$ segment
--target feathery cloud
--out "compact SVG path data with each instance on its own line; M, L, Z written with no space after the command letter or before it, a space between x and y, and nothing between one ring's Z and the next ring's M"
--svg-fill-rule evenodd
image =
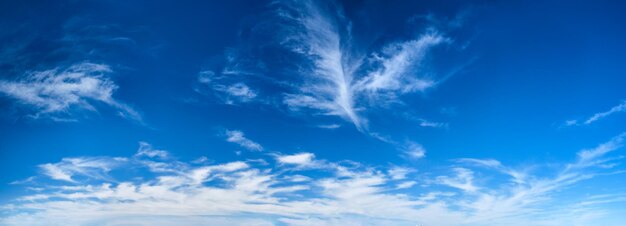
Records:
M63 68L58 68L42 71L37 71L25 73L22 77L14 81L10 81L4 80L0 81L0 92L14 99L19 103L32 108L35 113L30 116L34 118L47 117L61 121L73 121L72 110L84 110L97 111L93 104L96 103L103 103L117 110L120 116L134 120L141 121L141 116L133 109L127 105L113 98L113 94L119 87L111 80L106 75L112 72L109 66L105 64L85 63L79 63Z
M599 120L607 117L614 114L626 111L626 101L621 101L621 103L613 107L607 111L597 113L585 120L581 122L578 122L580 121L575 119L569 120L564 121L564 126L588 125L589 125Z
M226 77L217 75L212 71L206 70L199 73L197 80L203 86L208 86L211 92L224 103L232 105L240 103L245 103L254 101L257 97L258 93L243 82L228 82L228 78L227 80ZM202 93L206 93L203 87L201 87L196 89L197 92Z
M606 117L613 114L626 111L626 101L622 101L619 105L613 107L609 110L605 112L597 113L595 114L584 122L584 124L590 124L598 120Z
M243 132L238 130L227 130L226 133L227 138L226 141L233 143L235 143L248 150L255 151L262 151L263 147L259 144L245 137Z
M423 64L430 50L444 43L451 43L450 39L432 27L408 40L393 40L379 47L361 46L353 40L352 23L337 4L332 2L304 1L273 1L269 6L272 11L260 17L260 21L252 30L262 37L267 37L271 40L263 45L268 48L256 49L249 54L228 54L228 66L237 65L239 61L250 64L251 59L243 57L252 54L269 54L290 55L289 61L261 62L255 65L269 65L279 71L267 72L276 76L267 80L281 87L282 103L290 110L316 116L337 116L353 124L359 130L368 131L367 111L376 106L387 106L391 103L401 103L400 97L406 94L425 91L441 82Z
M414 142L407 142L407 144L401 149L403 149L403 153L402 154L410 159L417 159L424 158L426 155L426 150L421 144Z

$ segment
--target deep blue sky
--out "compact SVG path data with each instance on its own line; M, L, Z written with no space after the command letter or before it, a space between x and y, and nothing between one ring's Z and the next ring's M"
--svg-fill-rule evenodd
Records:
M229 162L265 159L271 163L250 169L270 168L286 177L299 172L311 178L311 186L297 194L303 199L315 197L316 183L327 179L354 180L367 176L342 177L340 164L356 164L355 172L382 177L386 183L374 184L376 189L410 181L412 186L398 190L383 189L352 196L346 200L369 200L358 195L410 194L408 200L420 200L430 193L453 192L431 201L446 203L442 216L461 214L466 221L451 219L451 225L477 225L530 222L534 225L566 224L579 210L592 216L604 216L608 225L615 225L620 215L612 205L623 205L625 185L621 162L626 121L626 63L626 14L626 4L618 1L474 1L348 1L344 2L238 1L189 2L165 1L63 1L59 2L3 1L0 6L0 199L2 205L19 205L1 216L4 224L33 224L42 219L58 219L44 207L36 211L17 200L32 193L53 195L53 191L24 188L49 188L58 185L94 185L113 183L157 184L162 172L145 166L138 142L146 142L153 146L144 150L168 150L168 156L158 160L169 163L181 178L197 164L216 165ZM536 202L512 205L520 215L482 216L481 200L488 194L506 200L521 190L535 191L553 182L554 188L527 198ZM298 214L331 224L342 221L386 223L383 218L354 210L346 210L330 220L325 214L302 211ZM253 210L241 210L218 220L263 220L275 224L296 224L282 218L298 219L279 210L271 213ZM412 222L429 205L410 205L415 213L389 214L390 224L410 224L439 225L426 219ZM97 167L65 162L64 158L88 159L124 157L133 164L99 163ZM313 153L317 161L296 164L292 170L280 157L300 153ZM549 222L539 213L521 211L572 205L571 212L548 213L555 222ZM104 215L75 224L98 225L113 222ZM391 168L408 169L410 175L395 182ZM34 222L11 216L32 211ZM600 198L607 203L592 207L580 204ZM509 180L512 172L526 175L522 181ZM490 207L504 209L503 204L493 201ZM149 224L132 218L129 224ZM571 183L558 178L574 175ZM52 206L48 199L33 202ZM194 215L216 215L209 210ZM209 160L192 163L203 155ZM495 165L475 160L498 161ZM75 204L85 200L68 199ZM272 182L270 188L285 181ZM139 212L135 217L151 216ZM223 185L236 190L237 185Z

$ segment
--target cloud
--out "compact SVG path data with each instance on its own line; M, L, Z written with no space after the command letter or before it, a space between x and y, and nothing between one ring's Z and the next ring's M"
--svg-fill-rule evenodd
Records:
M421 78L416 76L416 71L420 71L420 65L429 49L445 41L445 38L435 32L430 32L421 36L417 39L399 43L393 43L386 46L382 51L382 55L374 55L373 60L380 64L380 68L370 73L358 83L359 88L371 93L374 92L393 92L406 93L418 91L423 91L435 85L435 82L427 78Z
M108 178L107 173L114 167L127 161L125 158L110 158L91 157L87 158L65 158L60 162L43 164L39 166L43 174L48 176L52 179L70 182L75 182L73 177L80 176L95 179L104 179Z
M312 153L304 152L303 153L299 153L291 155L280 155L276 156L277 163L278 162L282 164L291 164L295 165L306 166L312 164L315 157L316 156Z
M93 103L101 103L109 106L117 110L120 116L141 122L141 116L133 109L127 105L113 98L114 92L119 88L107 75L113 72L107 64L85 63L77 63L64 68L56 68L43 71L28 72L23 75L17 80L13 81L3 80L0 81L0 93L1 93L32 109L35 114L29 115L34 118L45 117L59 121L69 121L74 120L73 115L73 110L82 110L97 111Z
M167 158L168 156L168 152L164 150L155 150L149 143L145 142L139 142L139 148L135 156L136 157L146 156L150 158L158 157L161 158Z
M448 125L448 124L440 122L436 122L430 121L424 119L420 119L419 126L423 127L440 128L447 127Z
M584 122L584 124L590 124L598 120L606 117L619 112L623 112L626 111L626 101L622 101L619 105L613 107L609 110L605 112L597 113L595 114Z
M426 151L424 147L421 144L413 142L409 142L402 148L403 150L403 155L411 159L417 159L424 158L426 155Z
M270 83L280 91L276 93L290 111L312 116L334 116L351 123L358 129L364 132L368 131L368 121L367 114L373 109L380 106L388 107L392 103L402 103L401 96L412 93L423 92L443 81L424 64L431 49L452 41L433 26L420 34L413 35L405 39L388 41L381 45L371 46L355 41L358 37L352 30L352 22L343 12L339 4L334 2L304 1L287 1L274 1L268 5L271 11L258 16L258 22L250 29L252 38L243 40L239 47L227 52L227 64L221 75L248 75L246 79L263 77L263 81ZM258 40L264 40L262 44L263 48L259 48ZM246 73L230 73L242 69ZM256 66L258 73L249 72ZM280 59L263 61L268 57ZM269 75L260 77L260 73Z
M621 219L621 213L611 211L614 205L626 201L623 195L604 193L580 194L569 191L566 196L562 192L600 175L610 176L620 172L588 163L610 158L609 154L621 148L623 134L593 148L580 151L576 161L565 165L550 163L534 166L542 169L523 178L524 183L511 184L509 180L500 181L499 173L516 170L492 159L483 160L470 158L455 160L452 166L438 166L451 169L441 174L431 170L393 166L389 167L370 166L348 161L333 162L322 159L314 159L314 153L300 153L289 155L264 154L277 160L275 164L264 164L272 161L235 161L219 163L190 163L144 154L150 145L143 142L133 157L82 157L64 158L60 162L41 164L42 174L29 182L27 194L0 207L3 211L0 221L1 225L62 225L121 224L166 225L170 223L181 225L215 224L244 225L256 224L319 225L417 225L570 225L602 222L608 219ZM320 163L323 167L300 167L312 162ZM172 156L164 150L160 155ZM594 186L593 182L583 186Z
M455 177L441 176L437 178L438 183L459 189L465 192L474 192L478 190L478 187L475 186L473 182L474 178L473 171L465 168L455 168L451 169L455 172Z
M211 92L219 99L225 104L233 105L240 103L246 103L254 101L258 97L258 92L249 87L248 85L243 82L234 82L229 79L225 76L220 76L216 75L213 71L206 70L200 72L197 79L199 83L203 86L209 87ZM195 90L200 93L205 94L206 92L203 88L199 88Z
M390 169L389 168L388 173L393 180L398 180L405 179L407 174L411 173L413 170L409 168L403 167L394 167Z
M248 150L255 151L262 151L263 147L259 144L249 139L244 136L245 135L242 131L234 130L227 130L226 133L227 138L226 141L233 143L235 143Z
M303 54L310 62L313 68L302 75L311 77L310 82L301 83L297 93L285 95L284 103L292 109L306 108L318 110L323 114L339 116L351 122L360 129L366 124L366 120L358 114L359 109L357 101L359 97L366 96L374 99L384 97L389 98L398 94L421 91L434 85L434 81L417 77L415 71L429 47L439 44L443 38L435 34L424 35L416 40L391 44L384 48L381 55L375 55L370 59L380 65L378 69L364 75L358 71L364 66L362 60L363 56L355 56L355 51L350 48L351 33L348 26L349 22L330 18L344 18L341 12L326 12L314 3L308 2L302 9L302 18L285 17L300 25L299 29L294 29L288 36L286 44L292 51Z
M614 114L626 111L626 101L621 101L621 103L613 107L607 111L597 113L585 120L581 122L580 123L579 120L572 119L574 120L568 120L564 122L564 126L588 125L589 125L599 120Z
M320 125L316 126L319 128L328 129L336 129L341 127L341 125L337 124L325 124L324 125Z
M581 151L577 153L578 157L578 161L570 166L575 167L601 166L607 166L606 163L610 161L615 159L608 158L600 159L608 153L616 150L623 147L623 141L626 136L626 132L615 137L609 141L591 149L586 149Z

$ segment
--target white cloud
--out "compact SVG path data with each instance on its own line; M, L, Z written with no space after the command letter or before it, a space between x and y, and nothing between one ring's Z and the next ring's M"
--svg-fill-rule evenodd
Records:
M406 181L401 183L396 186L397 189L405 189L413 187L417 182L413 181Z
M313 161L315 157L316 156L312 153L302 152L304 153L299 153L291 155L280 155L276 156L277 163L278 162L282 164L291 164L296 165L305 166L313 164Z
M411 173L413 170L409 168L403 167L399 167L395 166L397 167L392 167L392 168L388 170L388 173L393 180L398 180L405 179L407 174Z
M479 188L475 186L473 182L474 178L474 174L471 170L464 168L453 168L455 175L454 177L442 176L437 178L438 183L459 189L465 192L476 192Z
M0 92L16 100L20 103L27 106L32 107L35 113L31 116L35 118L44 117L59 121L70 121L75 120L71 117L73 110L81 110L97 111L92 103L103 103L111 107L115 108L120 116L134 120L141 121L141 116L133 109L127 105L113 98L113 94L119 88L116 84L106 76L112 72L109 66L104 64L84 63L77 63L65 68L56 68L48 70L25 73L22 77L15 81L10 81L4 80L0 81Z
M564 126L570 126L585 125L589 125L599 120L614 114L621 112L625 112L626 110L626 101L621 101L621 103L613 107L607 111L597 113L587 119L583 121L575 120L577 119L567 120L564 122Z
M485 167L498 168L502 167L502 164L498 161L494 159L480 159L466 158L462 158L457 160L460 162L462 162L475 164L485 166Z
M337 124L326 124L324 125L320 125L316 126L319 128L328 129L336 129L341 127L341 125Z
M411 159L417 159L424 158L426 155L426 151L424 147L421 144L413 142L408 142L406 146L403 149L403 155Z
M626 101L622 101L619 105L613 107L609 110L605 112L597 113L595 114L584 122L584 124L590 124L598 120L606 117L613 114L626 111Z
M399 102L397 97L403 94L424 91L438 82L433 78L428 78L422 65L425 56L431 48L447 41L447 39L432 29L414 40L395 42L384 46L380 52L373 54L369 57L352 42L350 23L341 11L315 1L300 1L296 2L285 1L278 3L277 15L279 19L277 32L281 32L278 42L283 46L302 57L293 61L299 64L297 73L303 77L298 83L294 84L296 89L284 95L284 103L293 111L309 109L318 114L338 116L353 123L359 130L367 130L367 120L360 113L372 105L384 104L388 102Z
M226 92L231 96L239 98L243 102L247 102L251 100L257 96L257 94L249 88L246 84L242 83L237 83L233 85L228 87L227 86Z
M419 126L424 127L438 128L447 127L448 125L446 123L438 122L429 121L424 119L421 119L419 125Z
M73 175L69 172L67 172L56 165L48 163L49 164L44 164L39 167L44 171L44 174L56 180L61 180L70 182L74 182L71 177Z
M622 144L623 134L595 148L579 152L578 167L565 166L554 171L556 165L549 163L550 173L543 170L524 178L524 183L511 184L507 181L499 183L489 171L481 171L481 177L468 167L472 165L501 172L508 168L496 160L465 159L454 161L468 166L452 166L452 175L437 175L434 170L415 175L418 180L407 180L407 171L417 174L417 169L392 167L369 167L356 163L319 161L324 167L299 168L295 171L283 169L313 162L313 153L303 153L283 156L284 164L265 165L258 161L237 161L201 165L176 161L171 158L146 160L137 155L133 158L115 157L85 157L65 158L57 163L41 164L42 174L54 181L42 181L38 176L27 186L37 186L28 190L28 194L0 207L3 211L0 221L1 225L84 225L99 224L198 225L213 224L248 225L252 224L325 225L343 224L348 225L487 225L584 225L608 219L621 219L621 213L611 212L614 205L625 202L623 194L586 194L568 193L564 196L560 192L601 174L608 175L618 172L603 168L595 175L591 164L583 164L606 158ZM459 189L460 193L450 191L448 187ZM148 173L136 169L149 168ZM265 156L277 158L273 153ZM592 182L584 186L593 186Z
M380 69L374 71L367 75L363 80L359 81L359 88L371 92L382 92L393 91L403 93L422 91L435 85L435 82L429 79L416 77L415 73L421 69L420 64L429 49L441 43L446 40L442 36L436 33L427 33L417 39L401 43L394 43L387 46L381 51L383 56L375 55L373 60L378 61L381 65Z
M616 150L624 146L623 145L624 137L626 137L626 132L615 137L609 141L598 146L592 149L586 149L581 151L577 153L578 157L578 161L570 166L574 167L578 167L599 166L608 162L615 159L607 158L600 158L611 152Z
M578 120L566 120L564 124L566 125L564 126L571 126L578 125Z
M108 178L106 173L118 165L127 161L123 158L102 158L98 157L82 158L78 158L64 158L61 162L52 164L52 163L43 164L39 166L43 174L48 176L52 179L70 182L75 182L73 177L78 176L82 176L87 178L100 179L104 179Z
M139 142L139 148L136 154L134 155L137 157L143 156L147 156L151 158L157 157L162 158L167 158L168 156L168 152L163 150L155 150L149 143L145 142Z
M233 143L235 143L246 149L253 151L262 151L263 147L259 144L249 139L244 136L245 135L242 131L234 130L227 130L226 133L227 138L226 141Z
M226 104L231 104L245 103L254 101L257 97L258 93L243 82L231 82L224 76L218 76L212 71L201 71L198 75L197 81L204 86L208 86L213 93L222 101ZM203 89L197 89L195 90L201 93L204 93Z

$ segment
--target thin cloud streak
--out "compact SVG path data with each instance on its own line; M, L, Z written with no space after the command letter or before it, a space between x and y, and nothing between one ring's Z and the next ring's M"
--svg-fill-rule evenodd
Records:
M227 130L225 133L227 137L226 141L233 143L235 143L248 150L255 151L262 151L263 147L259 144L245 137L245 135L242 131L236 130Z
M224 104L233 105L252 102L256 100L259 92L253 89L243 82L228 82L224 76L220 76L216 75L214 71L205 70L198 74L197 80L200 85L195 91L202 94L208 94L205 87L209 88L208 92L212 93L214 95L224 103Z
M566 120L563 125L566 126L588 125L589 125L614 114L616 114L622 112L626 112L626 101L621 101L621 103L604 112L600 112L593 115L587 119L582 122L578 120L574 119L570 120Z
M609 110L605 112L597 113L595 114L584 122L587 125L592 123L598 120L609 116L616 113L626 111L626 101L621 101L623 102L618 105L613 107Z

